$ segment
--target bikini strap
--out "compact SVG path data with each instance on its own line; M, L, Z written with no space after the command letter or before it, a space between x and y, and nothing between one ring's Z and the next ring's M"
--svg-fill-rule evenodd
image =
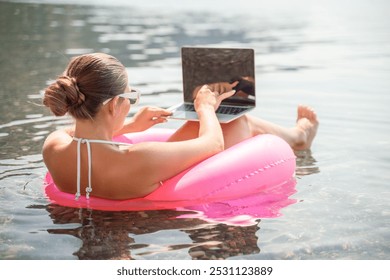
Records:
M81 195L81 190L80 192L81 186L81 145L82 143L87 145L88 163L88 185L86 189L86 199L89 199L90 194L92 191L91 177L92 169L92 164L91 151L90 140L81 138L74 138L75 141L77 141L77 191L75 195L75 200L79 199Z
M110 141L80 138L73 137L73 140L77 142L77 191L75 195L75 200L79 199L81 195L81 144L86 144L87 146L88 164L88 185L85 190L86 192L86 199L89 199L92 188L91 180L92 176L92 159L91 148L90 144L92 143L109 144L121 146L123 145L130 146L133 144L127 143Z

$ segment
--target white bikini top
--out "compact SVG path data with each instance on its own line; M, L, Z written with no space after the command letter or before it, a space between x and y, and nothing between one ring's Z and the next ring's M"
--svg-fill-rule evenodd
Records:
M80 189L81 181L81 151L80 153L81 144L86 144L87 146L88 162L88 185L86 189L86 199L89 199L90 194L92 191L91 177L92 171L92 165L91 150L90 143L107 144L109 144L119 146L130 146L133 144L127 143L110 141L80 138L73 137L73 140L77 142L77 191L75 195L75 200L78 200L81 195Z

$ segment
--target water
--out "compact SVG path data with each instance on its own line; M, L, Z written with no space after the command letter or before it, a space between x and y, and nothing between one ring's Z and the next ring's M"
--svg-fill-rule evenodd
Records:
M390 149L390 93L390 21L387 16L390 6L387 1L277 1L239 1L197 1L193 3L172 0L161 3L136 3L132 1L86 1L85 7L69 1L31 1L27 3L0 2L0 93L1 97L0 136L0 259L287 259L390 259L390 193L389 189ZM107 52L119 58L126 66L133 85L144 92L142 104L167 107L180 101L181 82L180 49L182 45L200 45L250 47L256 50L256 85L260 94L260 102L253 115L287 126L294 124L296 106L300 103L309 104L317 110L321 123L319 133L311 151L298 154L297 183L282 206L266 208L255 218L247 220L244 226L239 222L246 217L230 217L224 220L207 219L200 213L184 209L178 210L109 213L60 207L49 203L43 194L42 185L46 171L40 153L43 140L51 131L72 123L68 118L53 118L46 109L38 105L45 86L63 70L71 56L94 51ZM165 127L178 127L181 123L172 120Z

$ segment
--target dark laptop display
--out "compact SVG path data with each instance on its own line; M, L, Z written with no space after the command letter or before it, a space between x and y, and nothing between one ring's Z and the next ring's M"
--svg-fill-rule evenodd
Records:
M254 51L250 49L216 48L202 48L184 47L182 50L182 64L184 104L180 104L169 109L173 112L172 118L196 120L197 116L193 106L193 101L199 88L205 84L211 85L216 84L224 88L231 88L236 90L236 93L231 97L223 101L217 112L220 122L228 122L236 118L254 108L256 104Z

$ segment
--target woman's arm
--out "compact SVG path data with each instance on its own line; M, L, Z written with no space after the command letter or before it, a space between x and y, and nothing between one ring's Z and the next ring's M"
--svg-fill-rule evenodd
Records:
M135 186L140 187L136 191L139 196L143 196L154 190L149 187L156 186L159 182L174 176L195 164L223 150L224 148L224 142L222 130L215 113L215 110L219 105L223 98L227 98L231 93L222 95L218 95L206 87L202 87L195 102L195 107L197 111L199 119L199 137L189 140L177 142L147 142L134 145L127 152L121 165L128 167L128 175L131 176ZM116 191L121 192L121 190Z

